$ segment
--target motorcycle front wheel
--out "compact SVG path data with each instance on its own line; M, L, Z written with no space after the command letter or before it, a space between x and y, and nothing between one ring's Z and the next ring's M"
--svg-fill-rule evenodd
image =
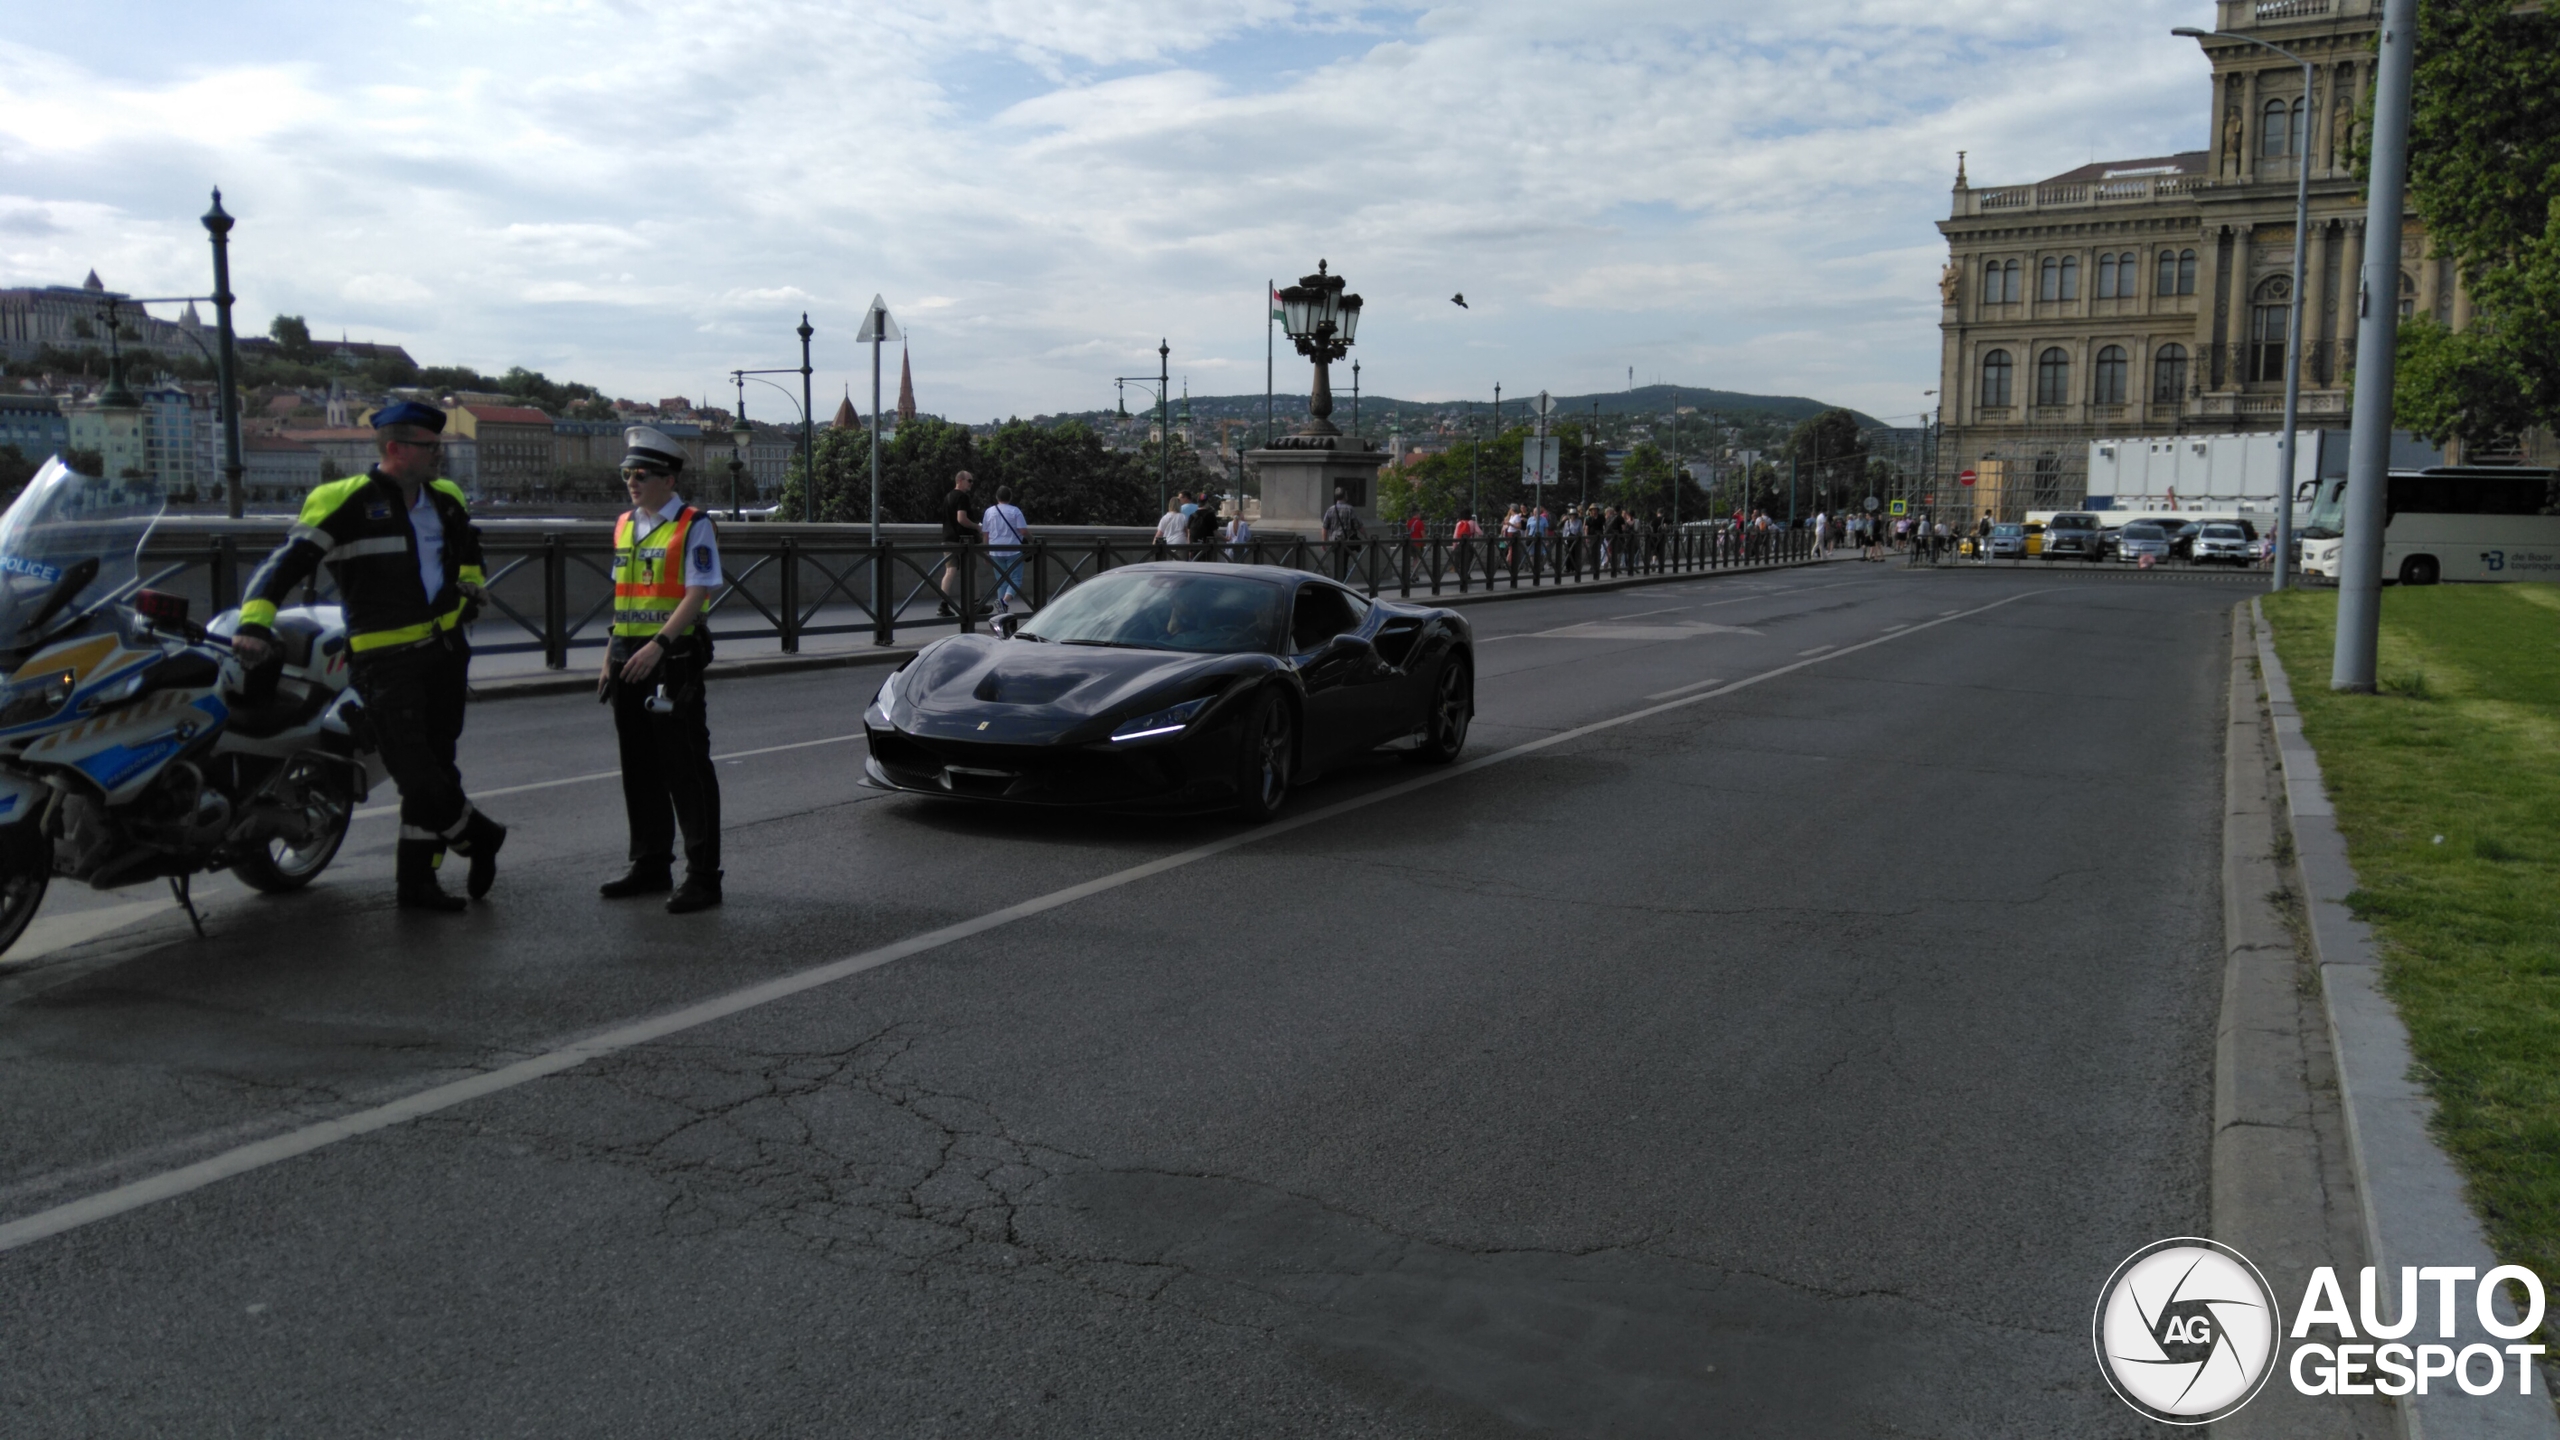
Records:
M310 817L316 822L311 838L297 845L279 836L234 857L231 867L243 882L265 893L286 893L306 886L326 869L342 845L351 824L353 805L333 797L325 800L315 793L311 799Z
M0 834L0 953L17 943L35 916L48 889L53 870L51 843L32 819Z

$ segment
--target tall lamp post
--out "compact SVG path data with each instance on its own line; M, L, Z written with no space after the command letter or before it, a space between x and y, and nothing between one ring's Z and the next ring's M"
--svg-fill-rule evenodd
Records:
M236 365L232 308L235 299L228 281L227 238L235 220L223 210L218 187L212 191L211 209L200 220L210 236L214 278L213 302L217 321L217 382L220 392L220 411L223 434L223 470L228 518L241 518L244 512L243 471L238 400L235 384Z
M2396 372L2397 306L2413 78L2416 0L2385 0L2374 100L2361 300L2365 317L2359 335L2331 686L2334 690L2369 694L2376 689L2382 548Z
M743 383L748 379L754 379L783 395L786 401L796 405L801 402L783 386L761 377L768 375L798 373L797 368L786 367L777 369L753 369L733 370L730 375L739 388L739 422L744 423ZM812 449L808 448L809 412L803 408L804 448L804 518L814 518L816 483Z
M738 403L730 434L733 452L729 465L730 473L730 517L733 522L739 520L739 488L747 457L754 438L754 432L744 412L744 376L734 377L738 392Z
M1159 515L1170 509L1169 459L1172 435L1169 404L1169 340L1159 338L1160 373L1158 377L1134 376L1113 377L1122 397L1119 406L1120 414L1126 417L1125 385L1132 382L1153 386L1157 405L1157 427L1160 463L1159 494Z
M2282 437L2284 479L2277 510L2272 582L2274 591L2287 589L2291 578L2292 509L2298 470L2298 423L2308 218L2308 138L2314 77L2313 63L2281 47L2250 35L2179 26L2170 33L2184 38L2232 40L2254 45L2294 61L2302 68L2302 127L2287 136L2297 174L2296 220L2293 237Z

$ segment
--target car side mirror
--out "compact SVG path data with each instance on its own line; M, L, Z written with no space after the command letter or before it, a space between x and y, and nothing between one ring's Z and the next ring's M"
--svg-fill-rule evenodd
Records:
M1014 638L1020 627L1023 617L1016 613L1008 610L1000 613L993 619L993 629L999 638L1008 639Z

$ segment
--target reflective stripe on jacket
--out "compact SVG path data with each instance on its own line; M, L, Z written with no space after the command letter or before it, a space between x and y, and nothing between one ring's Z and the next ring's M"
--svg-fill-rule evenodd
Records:
M613 636L643 638L661 633L685 598L684 567L685 541L691 525L700 512L688 505L634 541L633 511L622 514L615 529ZM699 614L683 633L690 635L701 627Z
M327 563L346 612L351 648L359 653L418 642L458 628L463 618L462 586L484 584L480 541L461 488L449 479L435 478L424 489L444 525L443 574L435 594L428 594L419 573L416 536L398 483L376 472L315 486L285 542L267 556L245 584L240 623L243 632L260 633L272 625L277 611L320 564Z

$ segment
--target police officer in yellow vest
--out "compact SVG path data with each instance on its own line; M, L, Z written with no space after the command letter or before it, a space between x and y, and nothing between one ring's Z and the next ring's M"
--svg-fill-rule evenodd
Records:
M463 724L469 649L462 628L476 611L483 581L481 545L461 488L438 474L445 412L423 403L402 400L372 415L381 459L366 475L323 484L313 489L287 539L248 580L234 646L244 664L256 669L279 656L271 628L279 607L324 562L332 571L349 629L353 680L400 798L400 834L396 849L398 904L404 908L457 911L467 902L440 889L435 872L447 847L470 860L466 890L473 900L486 896L494 880L496 855L508 832L472 807L462 788L455 752Z
M670 913L686 913L720 905L719 793L708 733L704 672L711 655L710 635L700 619L723 575L711 519L673 494L685 458L679 445L651 426L629 428L621 473L634 508L618 519L615 535L612 642L599 681L599 695L613 706L629 832L629 871L600 887L605 898L622 898L675 890L665 906ZM673 885L673 846L678 825L685 841L686 877L680 889Z

